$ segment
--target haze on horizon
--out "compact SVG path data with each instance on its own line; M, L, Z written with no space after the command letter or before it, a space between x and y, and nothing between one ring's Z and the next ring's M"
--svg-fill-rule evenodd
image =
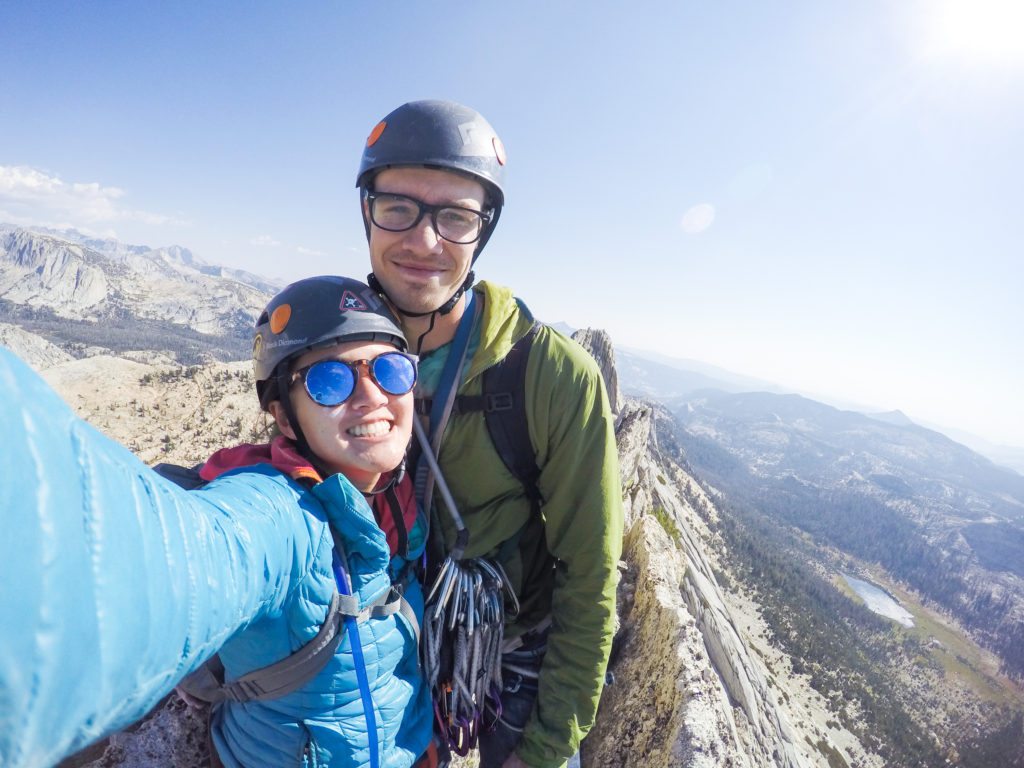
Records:
M1024 11L1011 0L917 0L899 5L876 0L840 7L802 0L782 8L740 3L645 2L630 14L611 6L590 6L585 18L566 5L527 2L500 8L464 3L385 6L259 3L227 11L196 2L141 7L127 2L9 4L0 9L6 44L0 51L0 223L65 227L155 246L181 244L204 260L288 280L327 271L364 275L368 264L353 178L365 136L380 117L405 100L448 97L476 107L495 125L509 151L508 207L477 268L478 276L511 285L540 318L608 329L617 344L702 361L757 378L975 433L994 443L1024 446L1024 266L1024 184Z

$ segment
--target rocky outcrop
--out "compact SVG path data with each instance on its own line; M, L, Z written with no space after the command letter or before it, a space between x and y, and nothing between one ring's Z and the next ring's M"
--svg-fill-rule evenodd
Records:
M609 396L612 413L618 417L623 399L618 382L618 376L613 349L610 337L604 331L587 328L576 331L572 338L589 351L598 363Z
M621 646L611 666L613 684L605 689L596 726L585 743L584 761L587 766L696 766L750 766L740 747L728 700L708 661L703 637L680 594L679 585L685 571L685 561L653 516L643 518L632 527L624 542L624 556L629 564L620 586Z
M0 268L0 293L0 297L16 303L52 307L60 314L72 316L82 313L104 300L109 289L105 273L87 257L80 246L21 230L0 235Z
M652 408L631 400L624 405L618 435L627 526L623 554L626 569L619 591L620 630L610 668L615 683L605 690L595 727L585 743L584 763L591 766L767 766L801 766L811 764L794 745L792 729L776 705L759 660L751 656L734 625L704 550L706 545L693 530L698 517L682 494L700 494L699 487L686 473L656 452Z
M208 712L204 709L190 707L174 693L143 720L132 727L86 749L61 763L57 768L113 768L118 765L130 768L201 768L210 764L210 745L207 726Z
M617 435L626 527L623 552L626 570L619 589L620 630L610 670L615 682L604 692L596 726L587 740L583 762L595 766L689 766L800 766L810 764L795 747L792 729L774 701L762 664L750 654L732 619L696 528L700 519L685 497L700 498L703 504L712 504L692 478L657 449L653 407L636 401L619 401ZM586 331L574 335L597 360L602 371L615 372L610 341L604 332ZM608 390L618 387L615 379L609 379Z
M56 346L37 335L28 332L17 326L5 323L0 323L0 344L10 349L23 360L37 370L43 370L71 360L71 356Z

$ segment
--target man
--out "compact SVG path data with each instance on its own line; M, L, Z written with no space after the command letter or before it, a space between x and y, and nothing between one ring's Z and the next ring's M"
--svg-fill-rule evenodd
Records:
M503 564L522 607L505 628L505 638L521 645L505 657L505 686L498 729L480 735L481 768L518 767L555 768L575 754L596 713L613 632L617 562L621 551L622 511L613 422L598 366L581 347L543 325L536 331L525 367L525 381L512 396L525 410L538 496L508 469L492 439L481 408L436 408L448 393L441 377L449 357L467 349L463 366L455 365L458 402L481 401L483 372L502 361L535 324L531 314L507 289L484 282L473 286L473 265L493 231L503 207L504 147L487 121L473 110L450 102L421 100L398 107L375 127L368 138L357 178L373 270L369 280L396 309L413 348L421 357L417 398L439 436L438 460L469 534L465 557L489 557ZM443 534L446 553L452 550L456 533L449 517L439 510L433 519ZM462 343L456 337L461 323L468 330Z

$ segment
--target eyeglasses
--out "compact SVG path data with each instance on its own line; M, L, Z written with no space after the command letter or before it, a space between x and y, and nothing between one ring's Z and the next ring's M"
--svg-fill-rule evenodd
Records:
M479 239L486 224L492 220L493 210L482 211L451 205L430 205L411 197L396 194L368 192L367 197L370 218L373 224L386 231L399 232L410 230L418 224L425 214L429 214L434 231L443 239L456 244L470 244Z
M333 407L344 403L354 392L361 370L365 368L370 377L383 392L390 395L404 395L413 390L417 377L416 361L412 356L397 352L387 352L369 360L345 361L333 359L321 360L292 373L292 385L302 379L307 393L314 402L324 407Z

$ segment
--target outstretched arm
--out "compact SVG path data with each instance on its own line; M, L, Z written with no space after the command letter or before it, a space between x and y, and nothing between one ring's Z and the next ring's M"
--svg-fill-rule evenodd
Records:
M0 766L47 765L143 715L185 675L211 656L236 629L281 605L300 545L274 525L274 510L295 506L295 491L281 477L229 478L204 492L186 492L157 476L127 450L79 420L50 388L9 351L0 346L0 526Z

